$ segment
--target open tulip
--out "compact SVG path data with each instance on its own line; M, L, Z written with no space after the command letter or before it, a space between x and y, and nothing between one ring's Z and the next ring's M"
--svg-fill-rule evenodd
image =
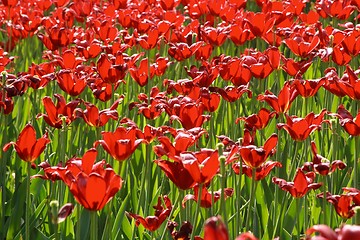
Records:
M3 151L7 151L10 147L12 145L14 146L15 150L20 158L25 161L28 162L34 162L44 150L46 146L50 141L47 133L44 134L42 138L36 139L36 132L34 128L31 124L27 124L20 134L16 142L11 142L4 145L3 150Z
M315 173L311 172L305 174L301 169L297 169L296 176L295 174L294 182L288 182L283 179L278 178L274 177L272 180L272 182L278 185L281 189L289 192L292 196L296 198L300 198L304 196L309 191L313 189L314 190L320 188L322 184L320 183L313 183L315 177Z

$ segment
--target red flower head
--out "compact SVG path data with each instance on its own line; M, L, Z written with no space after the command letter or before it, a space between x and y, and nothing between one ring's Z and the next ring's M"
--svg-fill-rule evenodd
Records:
M43 98L43 102L47 115L45 114L39 114L36 118L43 117L44 117L45 122L49 125L56 128L60 128L59 129L63 127L63 122L62 117L65 117L65 122L68 126L72 121L76 120L75 119L74 111L81 101L77 100L72 101L67 104L66 105L65 99L62 95L58 94L54 94L55 97L58 101L57 105L55 106L51 98L47 96Z
M50 179L55 179L56 180L60 179L67 185L77 201L85 208L92 211L101 210L112 198L120 189L122 185L122 180L114 171L110 166L106 164L104 160L96 163L95 162L97 155L96 149L92 148L85 153L82 158L73 158L67 161L64 167L48 167L44 168L45 176L50 176Z
M258 240L258 238L257 238L250 232L247 232L243 233L236 238L236 240Z
M170 43L170 47L168 50L168 54L174 58L178 61L182 61L190 57L195 54L196 51L200 48L203 43L202 41L198 41L190 46L188 44L184 43L178 43L174 44Z
M240 149L240 154L244 163L248 166L252 168L257 168L261 166L267 159L267 158L275 153L277 144L278 138L276 134L273 134L268 138L263 147L258 147L254 145L250 145L242 146Z
M192 177L189 171L185 168L183 163L180 161L175 161L173 162L165 160L159 160L161 159L153 161L164 171L164 172L167 177L179 188L183 190L186 190L192 188L196 183Z
M123 95L122 97L115 101L113 105L108 109L106 109L99 111L99 109L94 105L88 102L84 102L85 106L86 106L86 110L79 109L75 109L75 111L78 117L82 117L86 123L90 126L101 127L105 125L109 120L111 118L115 120L119 119L118 118L118 113L116 109L117 109L119 102L123 99Z
M180 106L178 110L178 115L173 115L170 117L170 121L177 120L181 123L184 128L188 130L193 128L200 127L201 127L204 122L209 120L210 116L208 115L202 115L202 114L204 110L204 104L188 103L183 102Z
M179 225L176 222L172 221L168 221L167 228L170 232L173 239L176 240L190 240L190 237L193 227L188 221L184 221L181 226L179 231L178 232L175 228Z
M209 218L205 221L204 232L204 238L199 237L195 237L195 240L230 240L229 236L228 231L221 217L217 215L217 217L214 216Z
M303 97L311 97L315 95L319 89L319 88L325 84L325 78L320 78L322 79L310 80L295 79L292 84L299 94Z
M272 180L272 182L278 185L281 189L289 192L292 196L296 198L300 198L304 196L309 191L313 189L314 190L320 188L322 184L320 183L313 183L315 177L315 173L314 172L310 172L306 174L299 168L296 173L294 180L294 182L287 182L283 179L278 178L274 177Z
M106 151L115 159L119 161L123 161L127 159L136 149L139 144L144 141L141 139L136 139L138 128L133 126L129 128L122 127L118 127L114 132L101 132L103 140L99 140L94 143L94 148L100 144L101 144Z
M20 158L25 161L28 162L34 162L44 150L47 144L50 143L47 133L44 134L42 138L36 139L36 132L33 126L29 124L27 124L20 134L16 142L11 142L4 145L3 150L3 151L7 151L10 147L12 145L14 146L15 150Z
M201 201L200 206L204 208L209 208L211 207L213 202L215 203L216 202L220 199L221 195L221 190L220 190L213 192L209 192L206 187L203 184L202 188L201 197ZM193 200L197 202L198 201L199 187L200 186L196 185L194 187L194 195L190 194L187 194L184 198L182 202L183 209L185 207L185 203L189 200ZM233 195L233 189L231 188L225 188L224 191L225 198L229 197ZM214 198L212 201L212 197Z
M70 70L61 70L56 74L56 78L60 88L65 92L72 96L77 96L81 94L85 88L86 86L86 81L87 75L82 72L77 73L77 71L73 72Z
M308 114L305 118L301 118L294 116L291 117L286 114L287 123L285 124L280 123L276 125L278 129L284 128L290 135L294 140L298 141L302 141L306 139L310 134L316 130L320 129L323 122L329 123L329 121L327 120L323 120L324 115L327 113L327 109L323 109L322 112L316 115L312 112Z
M355 203L354 198L357 194L352 192L344 194L338 195L331 195L328 191L326 195L326 200L331 203L334 207L338 215L343 218L347 219L353 217L355 214L355 206L357 206L356 201ZM322 193L317 195L317 197L322 198L324 197Z
M209 90L215 92L219 93L222 97L225 100L229 102L234 102L237 100L246 92L249 98L253 97L252 96L252 94L251 90L248 89L248 86L243 85L238 87L231 86L227 86L223 89L224 88L213 87L209 87Z
M291 37L284 40L285 43L295 55L299 56L303 58L307 58L315 49L319 44L320 42L320 38L317 36L313 37L308 43L306 40L299 36L295 36L297 37L291 38Z
M118 59L114 60L114 59L109 60L106 54L101 54L101 55L97 63L97 70L101 78L107 83L113 84L121 80L125 77L127 68L127 64L122 62L118 63L117 64Z
M290 82L286 82L284 86L280 91L278 95L279 96L274 95L273 93L268 90L265 91L265 94L261 94L256 98L260 101L265 101L273 108L276 113L283 113L287 112L290 108L291 104L294 100L297 97L298 93L295 89L290 86Z
M148 59L149 58L146 58L142 59L138 68L135 66L129 69L131 76L139 85L140 86L142 87L148 84L148 80L153 78L155 74L155 68L153 65L149 66ZM149 68L150 66L150 70Z
M267 176L268 176L271 170L275 167L282 167L282 164L279 162L269 161L267 161L255 169L255 181L259 181L263 179ZM243 166L242 164L242 172L240 173L244 174L250 178L252 178L252 173L253 169L250 167L244 164ZM240 163L234 163L232 166L233 169L236 174L239 174L240 172Z
M341 229L336 229L336 231L334 231L329 227L326 225L315 225L306 230L306 240L319 240L323 239L330 240L336 240L357 239L360 234L360 226L356 225L343 225L339 228ZM317 236L311 237L310 235L314 233L319 233L319 235Z
M352 136L359 136L360 134L360 111L354 119L353 116L343 107L345 106L341 105L338 108L337 112L338 114L337 115L340 119L340 125L344 128L346 132Z
M172 209L172 207L170 199L165 195L163 198L165 205L165 207L163 207L161 201L161 197L158 198L158 202L156 206L152 207L155 209L155 215L144 218L138 215L132 213L128 213L128 215L136 220L136 226L139 226L141 223L144 227L144 228L150 231L154 231L157 230L170 214Z
M339 160L335 160L331 164L329 160L317 153L317 149L314 141L311 141L311 150L314 156L313 155L313 160L314 161L305 163L303 167L302 166L302 170L307 171L311 171L312 168L317 174L324 175L324 176L329 174L336 170L337 168L341 170L345 168L347 164Z
M250 130L254 129L259 130L264 129L268 124L272 117L273 117L277 114L275 112L271 112L267 109L265 108L261 108L258 114L253 114L247 117L240 117L236 119L236 125L240 120L245 121L245 128L249 129Z

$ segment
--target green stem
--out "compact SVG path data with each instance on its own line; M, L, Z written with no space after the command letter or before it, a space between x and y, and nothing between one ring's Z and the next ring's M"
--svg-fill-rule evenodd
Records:
M296 203L296 209L298 214L296 214L296 221L297 227L298 239L300 239L301 227L300 219L299 214L300 212L301 214L300 198L297 198L295 199Z
M241 220L241 202L240 204L241 194L242 170L242 163L240 160L239 167L239 177L238 177L235 190L236 194L236 200L237 198L236 205L236 224L235 226L236 236L241 232L240 227L241 226L243 226L240 224Z
M224 194L226 183L226 177L225 160L226 160L224 156L220 156L220 163L221 181L221 192L220 205L221 209L220 213L224 220L224 222L227 228L228 228L227 224L228 222L228 218L226 213L225 196L225 192Z
M80 217L81 213L80 206L81 205L77 204L76 209L77 222L76 223L76 240L81 240L81 230Z
M354 188L358 189L358 159L360 143L360 137L358 136L356 136L355 139L355 152L354 163L354 167L353 184Z
M26 185L26 209L25 226L25 238L26 240L30 240L30 228L29 223L30 225L30 213L31 209L30 200L30 178L31 162L27 162L27 168Z
M198 196L197 203L196 207L195 214L192 221L193 226L193 230L191 234L191 238L189 239L194 239L195 230L197 225L198 216L200 208L201 202L202 189L203 185L201 184L199 184Z
M251 230L249 229L251 208L253 207L255 198L254 193L255 195L256 182L255 178L256 174L256 168L253 168L252 171L251 188L249 204L248 208L246 224L246 231L247 231Z
M90 214L91 219L89 220L91 220L90 227L90 240L97 240L98 238L98 228L97 219L98 221L97 216L97 211L91 211Z
M323 210L322 208L323 214L323 224L326 224L327 223L326 208L326 200L327 202L326 197L326 176L323 176L323 202L322 200L323 207L322 205Z

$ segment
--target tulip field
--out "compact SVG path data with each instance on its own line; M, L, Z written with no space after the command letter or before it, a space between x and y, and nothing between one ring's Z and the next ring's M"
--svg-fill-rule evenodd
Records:
M162 239L190 240L322 239L335 240L360 239L360 75L360 0L15 0L0 0L0 239L77 239L112 239L139 240Z

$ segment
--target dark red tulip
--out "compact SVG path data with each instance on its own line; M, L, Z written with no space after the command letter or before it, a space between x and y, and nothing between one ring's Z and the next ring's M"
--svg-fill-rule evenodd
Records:
M133 79L142 87L146 85L147 85L148 81L153 78L155 74L155 69L153 65L149 66L148 60L149 59L146 58L142 59L138 68L135 66L129 69L129 71Z
M321 239L332 240L340 240L351 239L355 239L359 236L360 232L360 226L356 225L349 225L345 224L335 231L326 225L315 225L308 229L307 228L306 235L306 239L309 240L317 240ZM312 233L320 233L318 234L320 235L311 237Z
M139 144L143 142L143 139L137 139L137 134L138 128L136 127L124 128L126 127L119 127L113 132L107 132L103 131L102 133L103 140L99 140L94 143L94 147L98 146L99 144L102 145L105 150L115 159L119 161L123 161L130 157L136 149Z
M265 91L265 94L261 94L256 98L260 101L265 101L273 108L276 113L283 113L287 112L290 108L291 104L297 96L298 92L292 88L291 89L290 82L286 82L282 89L280 91L278 95L279 96L274 95L273 93L268 90Z
M258 147L254 145L250 145L242 146L240 149L240 154L242 158L242 159L246 165L252 168L257 168L261 166L267 159L267 158L275 153L277 144L278 138L276 134L273 134L268 138L263 147Z
M106 54L102 54L97 62L97 70L101 78L107 83L113 84L121 80L125 77L127 69L127 65L125 63L121 64L114 64L113 61L109 60Z
M296 173L294 180L294 182L288 182L283 179L278 178L274 177L272 180L272 182L278 185L281 189L289 192L292 196L296 198L300 198L304 196L308 191L313 190L320 188L322 184L320 183L314 183L315 174L314 172L310 172L306 174L299 168Z
M114 102L114 103L109 109L105 109L100 111L99 110L96 106L88 102L84 102L85 106L86 106L86 110L79 109L75 109L77 116L83 118L86 123L90 126L101 127L105 125L109 120L111 118L115 120L119 119L118 118L118 113L116 109L117 109L119 103L123 98L123 97Z
M329 123L329 121L323 119L324 115L327 113L327 109L323 109L320 113L315 115L313 112L309 113L305 118L300 118L295 116L291 116L291 117L286 114L287 123L285 124L281 123L277 124L277 128L279 129L283 128L289 133L292 138L293 139L297 141L304 141L310 134L316 130L322 129L321 128L321 124L324 122Z
M355 118L346 110L342 104L338 107L337 114L337 115L340 119L340 125L344 128L346 132L352 136L359 136L360 134L360 111Z
M44 150L47 144L50 143L47 132L41 138L37 139L36 138L36 132L34 128L31 124L27 124L23 130L21 132L16 142L11 142L4 145L3 150L4 151L6 151L13 145L19 157L23 160L27 162L34 162Z
M325 83L325 78L320 78L322 79L307 80L299 79L295 79L292 83L292 85L302 97L311 97L315 95L317 93L321 86L323 86Z
M223 98L225 100L229 102L234 102L237 100L246 92L249 98L253 97L252 96L252 91L247 88L249 87L244 85L242 86L237 87L231 86L227 86L224 88L213 87L209 87L209 90L215 92L219 93Z
M217 202L221 197L221 190L220 190L213 192L209 192L206 187L207 186L202 186L200 206L204 208L209 208L211 207L213 203ZM182 206L185 207L185 203L189 200L193 200L197 202L198 200L199 190L199 186L197 185L193 187L194 191L194 195L192 194L187 194L184 198L182 202ZM230 197L233 195L233 189L231 188L225 188L224 191L225 198ZM214 198L213 200L211 199Z
M202 125L202 124L210 119L210 115L203 115L205 108L203 104L189 103L184 103L179 107L178 111L178 115L173 115L169 118L171 122L175 120L179 121L185 129L189 130L190 129L203 126Z
M266 162L259 166L255 169L255 181L259 181L263 179L270 174L271 170L275 167L282 167L282 164L279 162L270 161L266 161ZM242 165L242 170L241 174L245 174L247 177L252 178L253 176L253 168L250 167L245 164ZM239 174L240 172L240 163L234 163L232 166L233 169L236 174Z
M72 158L66 162L65 167L44 167L45 176L50 176L50 180L58 180L60 179L69 187L70 191L74 196L77 202L81 204L85 208L92 211L97 211L102 209L120 189L122 185L122 181L120 177L116 175L113 169L103 160L99 162L95 163L97 155L96 149L92 148L85 153L82 158Z
M219 216L214 216L209 218L205 221L204 230L204 238L199 237L195 237L195 240L229 240L229 234L227 229L221 217Z
M269 122L276 114L275 112L271 112L267 109L265 108L263 108L259 110L258 114L253 114L247 117L240 117L236 119L236 124L240 121L245 121L245 128L249 129L250 130L254 129L259 130L263 129L267 126Z
M159 197L157 205L153 207L155 210L155 215L144 218L136 214L130 213L129 214L130 217L135 219L136 226L143 225L145 229L150 230L148 231L153 231L157 230L170 214L172 209L172 207L170 199L165 195L163 198L165 204L165 208L162 204L161 199L163 197Z
M302 168L305 171L311 171L313 170L317 173L321 175L325 176L333 172L337 169L341 170L345 168L346 164L340 160L336 160L330 163L330 161L324 157L317 153L317 149L314 141L311 141L311 150L313 154L313 160L314 161L305 163Z
M63 118L61 117L65 117L65 123L68 125L73 121L75 120L75 116L74 112L76 107L79 105L80 101L78 100L74 100L66 104L65 99L62 95L58 94L54 94L55 97L58 101L56 107L54 104L51 98L47 96L43 98L43 103L47 114L40 114L36 117L43 117L46 123L51 126L59 129L63 127Z
M355 214L355 208L356 204L354 200L354 196L357 194L352 193L352 192L344 194L338 195L331 195L328 191L326 195L326 200L331 203L334 207L338 215L343 218L346 219L353 217ZM323 193L317 195L317 197L322 198L324 198Z
M179 225L176 222L172 221L168 221L167 228L170 232L171 235L174 240L190 240L190 237L193 227L188 221L184 221L181 226L179 231L178 232L175 228Z
M82 72L80 74L76 72L72 72L71 70L61 70L56 74L56 78L60 88L65 92L72 96L77 96L81 94L84 90L87 85L86 84L87 75Z

